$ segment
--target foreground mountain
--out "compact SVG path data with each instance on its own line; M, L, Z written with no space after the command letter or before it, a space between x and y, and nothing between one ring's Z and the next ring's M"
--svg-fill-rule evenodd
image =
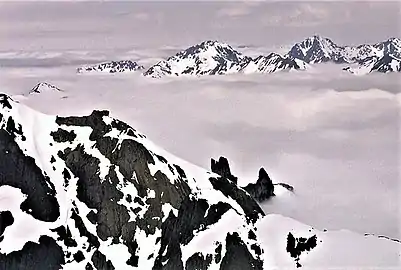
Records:
M58 269L63 265L64 269L128 269L135 267L142 269L203 269L215 267L222 269L262 269L263 262L260 257L262 250L253 234L256 221L264 215L257 203L245 192L226 179L199 169L186 170L162 156L160 150L154 146L142 135L124 123L111 118L107 111L95 111L87 117L59 117L43 115L12 101L7 95L0 95L1 124L0 135L0 187L6 187L9 204L3 205L2 213L7 217L1 228L6 226L0 244L0 269ZM220 237L202 238L217 230ZM197 246L201 236L202 248ZM25 233L18 231L23 226Z
M129 60L122 60L120 61L114 61L102 63L96 65L80 67L77 70L78 73L99 72L112 73L131 72L141 70L145 68L137 63L137 62Z
M45 82L40 82L32 88L29 92L29 94L35 94L51 92L62 92L62 90L55 86L49 83Z
M356 65L343 68L352 73L360 75L372 72L380 72L384 73L391 72L400 72L401 46L401 40L398 38L393 38L374 44L365 44L357 46L340 46L336 44L328 38L315 35L295 44L285 56L299 59L307 63L311 64L328 62L354 64Z
M0 269L150 269L220 269L224 270L286 268L332 266L363 266L367 260L370 267L388 266L399 259L399 244L385 239L355 235L351 237L344 233L328 235L293 220L276 215L265 215L254 199L245 191L224 176L208 172L177 158L154 145L143 135L125 123L112 118L107 111L93 111L90 116L66 117L44 115L14 101L5 94L0 95ZM340 251L349 247L353 252L351 257L347 257L350 253Z

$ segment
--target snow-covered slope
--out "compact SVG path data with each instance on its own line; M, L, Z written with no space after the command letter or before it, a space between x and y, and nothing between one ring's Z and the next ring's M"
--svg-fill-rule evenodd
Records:
M375 71L384 73L391 72L400 72L401 70L401 54L397 56L395 55L386 55L377 60L374 65L371 71Z
M388 267L399 254L400 246L388 240L356 235L348 239L347 234L317 235L316 243L309 241L309 252L305 252L305 245L299 237L311 237L305 229L309 227L292 220L264 214L258 204L243 190L230 180L185 162L156 146L143 135L128 125L109 116L108 111L93 111L91 115L78 117L61 117L42 114L14 101L6 95L0 93L0 269L130 269L245 269L270 269L277 266L295 269L298 258L301 265L319 267L319 263L334 265L342 260L350 267L357 266L364 258L354 258L334 244L340 238L340 243L352 250L363 246L367 249L357 252L374 265L380 265L382 259ZM334 256L338 261L321 261L328 256Z
M252 58L243 55L234 49L229 44L219 42L215 40L209 40L190 47L165 60L161 61L147 70L143 75L148 77L159 78L165 76L175 76L190 75L194 76L238 73Z
M97 72L114 73L127 72L131 72L144 69L145 68L137 63L137 62L129 60L123 60L119 61L114 61L102 63L96 65L88 66L84 66L77 69L77 72L80 73Z
M267 269L294 269L298 266L301 270L332 269L400 269L401 265L401 245L399 242L373 236L363 236L347 230L328 231L324 229L320 230L304 224L290 218L275 214L269 214L257 222L257 228L256 235L264 249L263 258Z
M247 74L254 73L271 73L279 71L288 70L302 70L306 69L307 65L304 61L295 58L287 57L283 57L280 55L275 53L271 53L266 56L261 55L253 59L244 67L242 71Z
M55 86L49 83L45 82L40 82L32 88L29 92L29 94L35 94L51 92L62 92L62 90Z

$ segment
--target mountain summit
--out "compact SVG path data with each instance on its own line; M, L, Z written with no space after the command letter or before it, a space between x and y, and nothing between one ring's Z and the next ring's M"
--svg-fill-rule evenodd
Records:
M49 83L45 82L40 82L32 88L29 92L29 94L36 94L50 92L54 92L54 91L58 92L62 92L62 90L55 86Z
M244 56L229 45L215 40L209 40L190 47L164 60L149 68L143 75L148 77L159 78L168 75L172 76L191 75L199 76L204 75L227 74L236 73L242 69L251 59L250 57Z

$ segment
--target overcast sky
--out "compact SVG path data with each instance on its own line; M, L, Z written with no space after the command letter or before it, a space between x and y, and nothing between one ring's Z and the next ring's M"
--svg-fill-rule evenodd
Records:
M345 1L327 2L253 1L242 2L238 1L150 1L76 2L49 3L41 2L4 2L0 3L0 50L16 49L33 50L42 49L47 50L56 49L82 49L86 50L127 48L142 46L185 46L207 39L217 39L231 43L264 46L291 44L313 34L328 36L338 43L355 44L377 42L395 36L400 36L400 2L357 2ZM31 42L26 42L28 37Z

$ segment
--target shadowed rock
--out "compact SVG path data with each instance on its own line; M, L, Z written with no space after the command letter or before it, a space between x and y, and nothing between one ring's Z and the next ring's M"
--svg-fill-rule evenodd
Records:
M221 156L218 161L217 161L212 158L211 161L211 170L212 172L217 174L230 180L236 184L237 184L238 178L232 175L231 172L227 158Z
M274 191L274 186L271 179L270 178L264 168L259 169L259 175L258 179L256 183L251 183L244 187L242 188L245 190L254 198L258 201L260 202L264 201L273 196L275 196Z
M317 243L317 239L316 235L313 236L309 238L305 238L301 237L299 238L295 238L291 232L289 232L287 238L287 245L286 250L289 254L290 252L291 257L295 259L296 264L297 268L301 267L302 266L299 262L300 258L300 256L303 252L307 252L311 250L316 247Z
M6 255L0 253L0 269L9 270L19 269L42 270L57 270L61 269L65 261L63 251L57 244L55 240L47 236L41 236L38 243L28 242L23 246L22 250L15 251L10 253Z
M4 236L3 235L4 232L7 227L12 225L14 222L14 218L11 212L9 211L0 211L0 242L2 241Z
M274 194L274 186L270 178L264 168L261 168L259 172L259 177L256 183L251 183L244 187L241 187L245 190L255 199L260 202L264 201L275 195ZM211 170L222 177L232 181L233 183L237 184L238 178L232 175L229 164L227 158L221 156L218 161L211 159ZM292 191L292 187L288 185L284 186L286 184L280 184Z

